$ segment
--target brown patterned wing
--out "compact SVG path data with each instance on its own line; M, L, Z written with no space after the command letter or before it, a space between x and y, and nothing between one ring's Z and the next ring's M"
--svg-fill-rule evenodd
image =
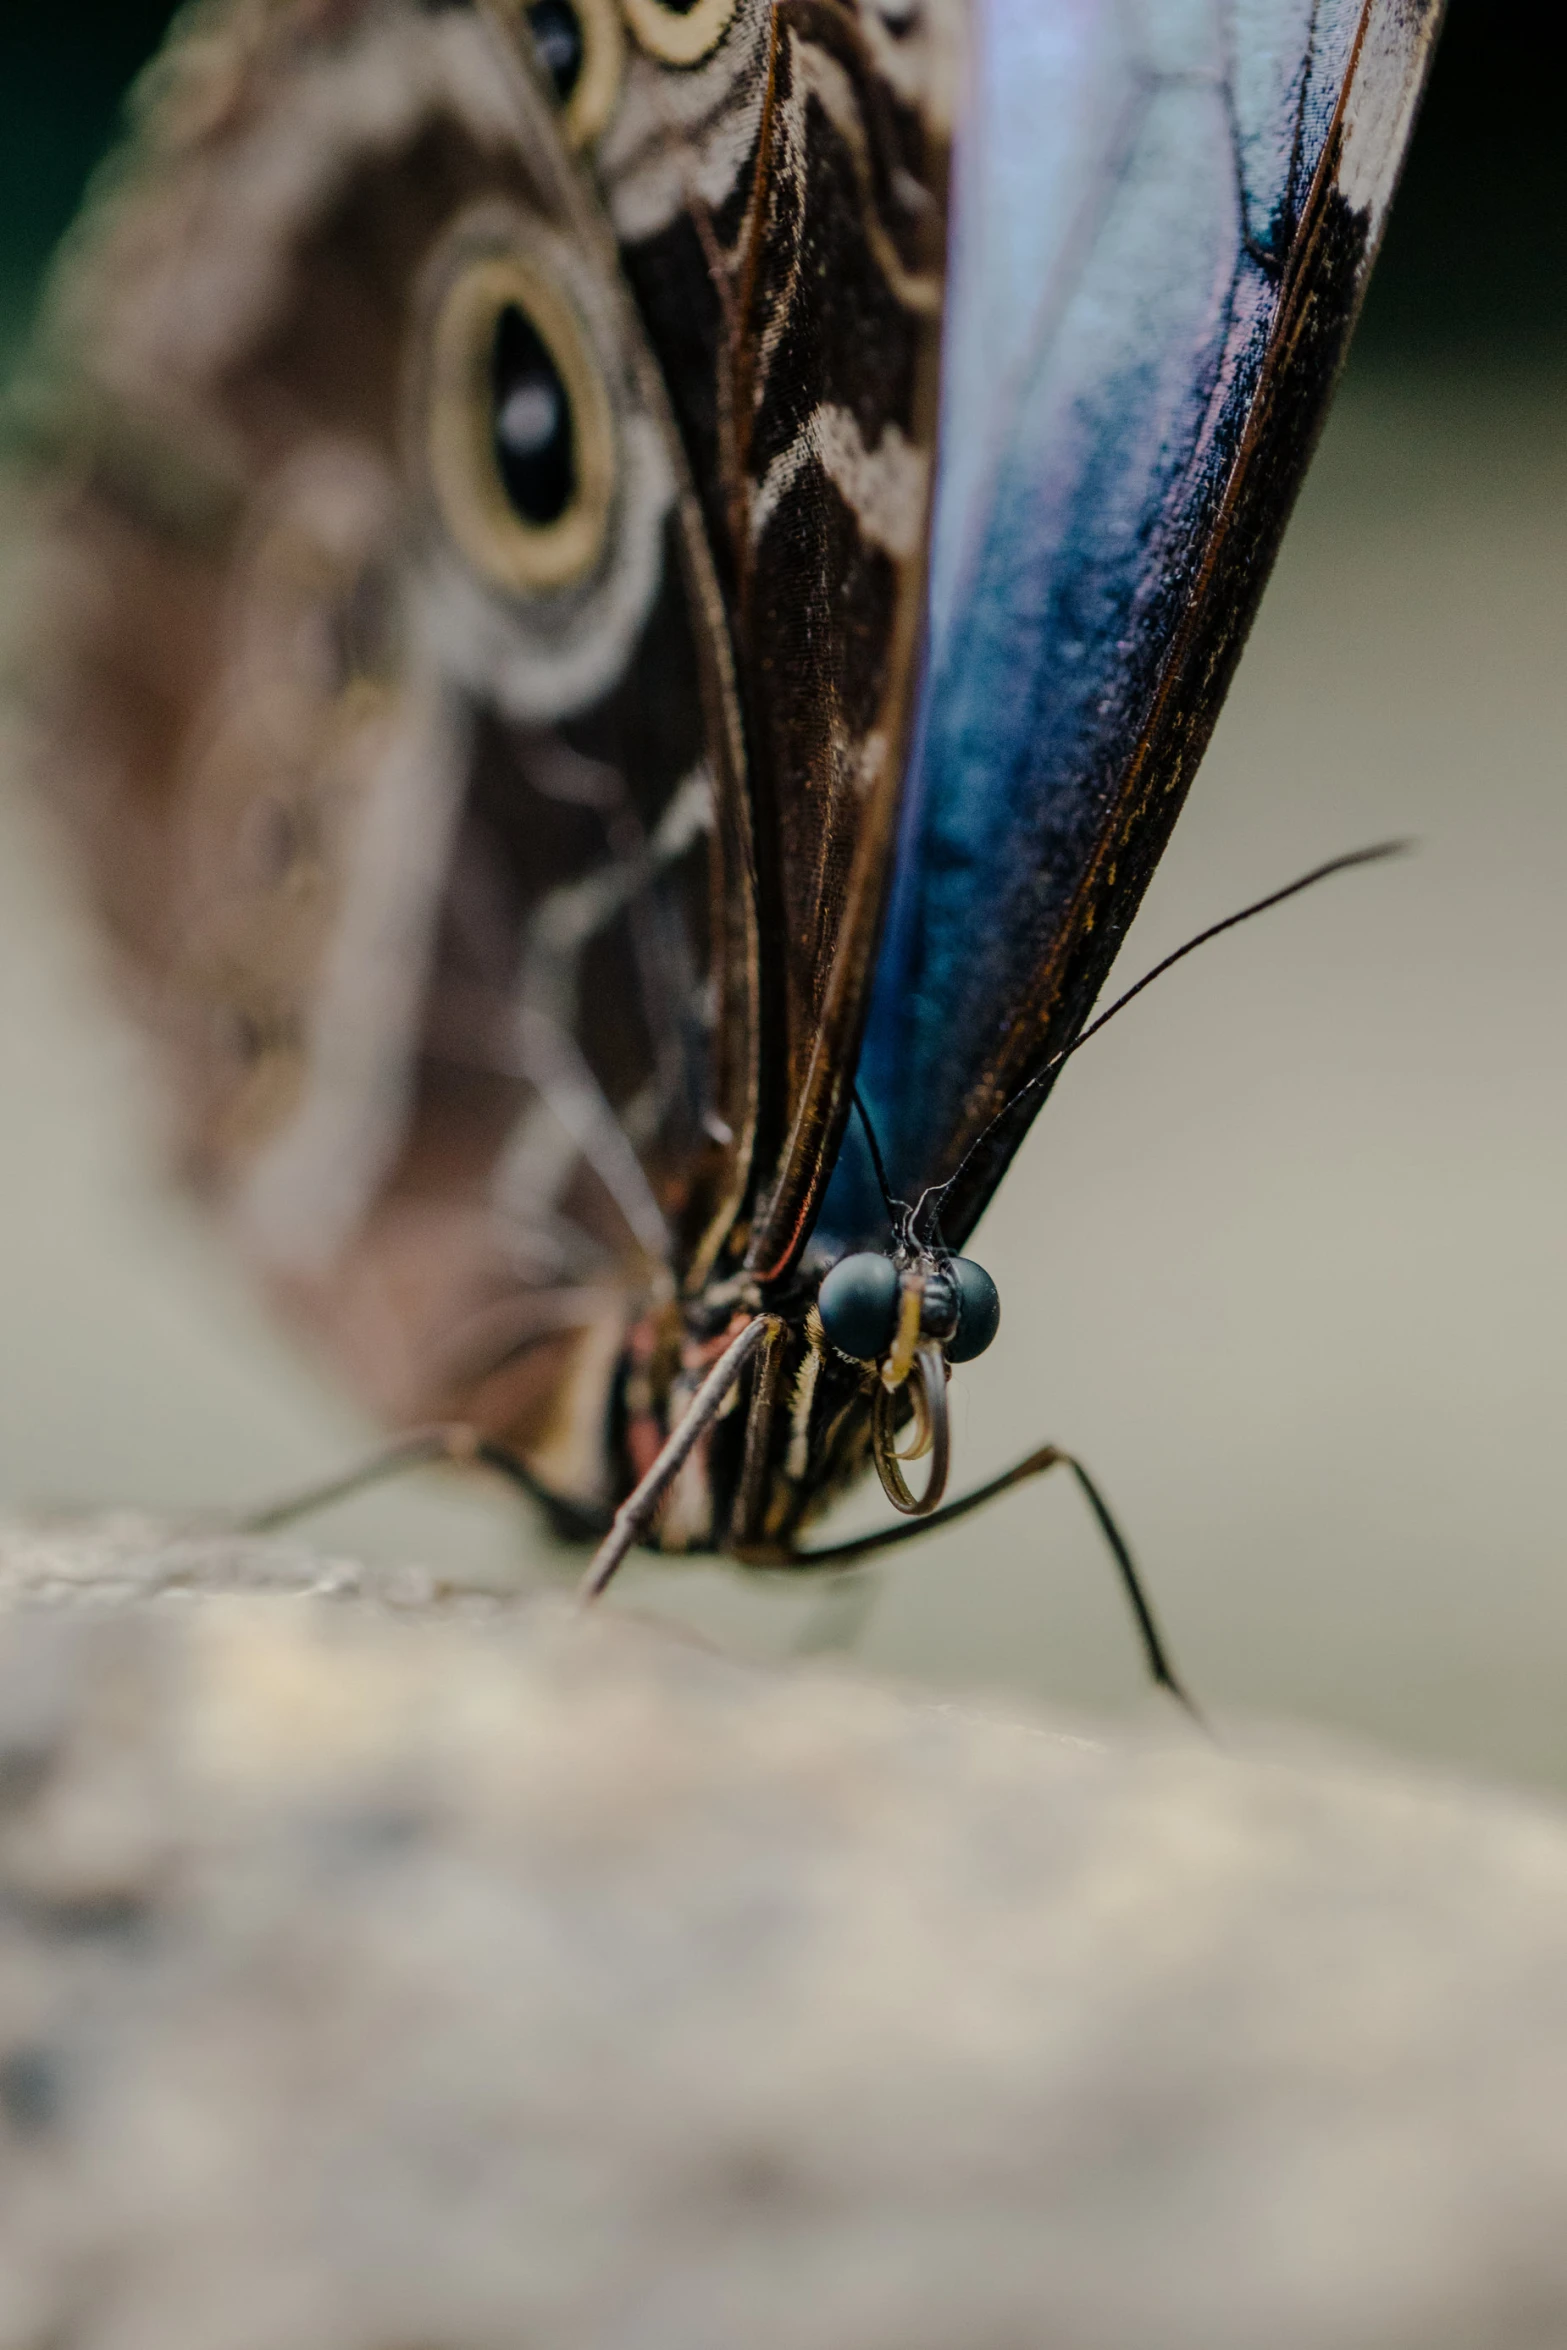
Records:
M65 254L24 398L31 452L19 474L22 641L11 648L41 781L70 819L123 971L173 1061L186 1163L281 1293L394 1421L460 1412L515 1440L548 1483L585 1501L604 1498L610 1382L629 1320L712 1266L746 1192L753 1132L755 913L733 682L701 521L613 250L543 92L482 14L397 0L226 0L189 16L140 93L135 137Z
M567 94L568 119L582 89L614 90L579 117L692 467L729 613L747 732L763 941L757 1184L747 1262L764 1281L785 1273L803 1245L842 1129L891 855L923 626L928 512L936 423L949 149L960 64L962 8L946 0L623 0L631 37L620 51L612 11L579 9L585 61Z

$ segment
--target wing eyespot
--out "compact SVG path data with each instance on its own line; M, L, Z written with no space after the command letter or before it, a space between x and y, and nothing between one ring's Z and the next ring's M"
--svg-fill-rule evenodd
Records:
M519 25L527 28L539 64L560 108L559 123L569 146L586 147L606 128L618 105L625 64L625 26L616 0L523 0L517 11Z
M739 0L621 0L625 18L638 44L658 62L677 67L689 67L702 61L716 48L737 15Z
M454 540L482 576L511 595L527 597L571 587L592 572L604 549L616 481L616 437L609 391L574 304L553 279L519 254L490 253L472 260L449 285L435 320L427 427L430 472L441 514Z

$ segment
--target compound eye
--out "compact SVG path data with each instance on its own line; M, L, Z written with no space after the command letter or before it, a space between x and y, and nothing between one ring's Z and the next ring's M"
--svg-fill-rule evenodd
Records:
M824 1277L816 1305L828 1340L842 1352L863 1362L877 1361L891 1346L898 1320L900 1283L897 1269L889 1258L873 1252L860 1252L844 1258Z
M954 1363L968 1362L983 1353L996 1337L1000 1318L1000 1302L997 1287L987 1272L973 1260L953 1256L944 1268L956 1288L958 1299L957 1327L945 1346L949 1360Z

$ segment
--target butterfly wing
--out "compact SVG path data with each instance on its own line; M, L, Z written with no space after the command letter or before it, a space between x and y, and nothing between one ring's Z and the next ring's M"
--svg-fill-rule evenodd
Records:
M897 1192L909 1200L963 1170L942 1210L942 1234L954 1245L968 1232L1046 1091L1043 1082L974 1149L989 1122L1078 1030L1129 924L1214 723L1323 413L1377 244L1438 15L1428 0L1142 0L1122 9L1087 0L982 0L971 105L959 156L927 673L891 908L859 1076ZM851 1131L823 1221L843 1239L886 1229L862 1138Z
M706 1275L746 1190L754 1115L755 899L722 603L659 386L605 232L543 94L480 15L394 0L198 10L148 77L136 132L63 261L27 391L18 670L40 779L71 820L124 972L175 1066L186 1161L282 1293L394 1421L460 1412L512 1437L557 1489L601 1500L611 1377L632 1311Z
M760 1119L749 1265L763 1280L781 1277L803 1247L842 1128L886 889L917 680L940 360L948 150L959 90L966 11L954 0L625 0L631 35L620 96L592 151L626 269L663 370L704 510L728 610L746 721L761 920Z

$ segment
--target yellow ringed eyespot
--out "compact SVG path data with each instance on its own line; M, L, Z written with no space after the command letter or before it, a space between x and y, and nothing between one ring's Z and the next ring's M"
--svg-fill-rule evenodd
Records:
M608 390L576 306L554 279L518 252L479 255L456 276L442 300L434 328L427 431L430 473L444 521L460 548L487 578L512 594L530 595L571 586L591 572L603 549L615 485L615 431Z
M609 124L618 102L625 65L625 26L617 0L523 0L517 18L532 40L536 56L560 106L560 125L569 144L577 148L589 145Z

